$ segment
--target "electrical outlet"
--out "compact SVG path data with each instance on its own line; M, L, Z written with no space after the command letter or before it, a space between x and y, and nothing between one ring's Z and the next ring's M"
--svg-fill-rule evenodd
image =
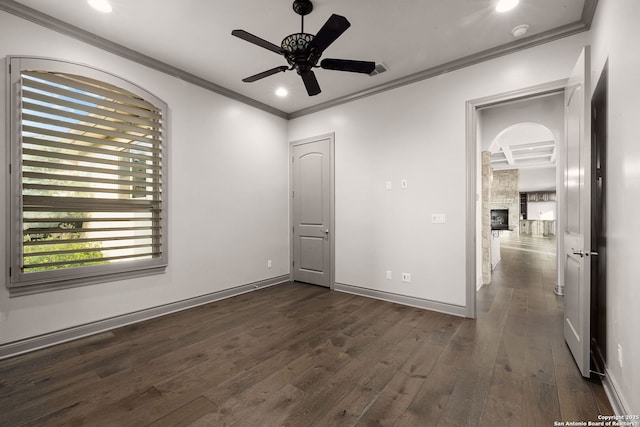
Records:
M386 280L392 280L392 271L388 270L386 272Z
M272 267L272 260L268 260L267 263L267 268L271 269Z
M403 271L402 276L402 282L409 283L411 283L411 274L409 273L404 273Z
M385 184L385 189L387 190L391 190L392 188L392 182L390 181L386 181Z
M442 224L446 223L446 214L432 214L432 224Z
M622 348L620 344L619 343L617 347L618 353L618 363L620 368L624 367L623 366L623 357Z

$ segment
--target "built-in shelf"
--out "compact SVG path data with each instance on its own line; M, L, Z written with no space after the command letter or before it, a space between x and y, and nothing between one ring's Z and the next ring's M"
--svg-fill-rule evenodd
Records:
M539 202L556 201L556 192L547 191L543 192L535 192L521 193L526 194L527 202Z

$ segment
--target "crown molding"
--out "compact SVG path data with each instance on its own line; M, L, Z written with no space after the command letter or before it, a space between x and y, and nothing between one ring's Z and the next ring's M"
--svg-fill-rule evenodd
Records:
M573 23L551 30L489 49L434 67L349 95L290 113L289 120L360 99L421 81L497 58L577 34L589 30L583 21L578 21ZM586 0L589 2L598 0Z
M583 8L582 17L582 22L585 24L586 30L590 30L593 21L598 3L598 0L586 0Z

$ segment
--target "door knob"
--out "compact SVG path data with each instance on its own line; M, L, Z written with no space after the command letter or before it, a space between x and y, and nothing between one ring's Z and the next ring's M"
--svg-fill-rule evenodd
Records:
M327 235L329 234L329 230L327 229L326 228L323 232Z

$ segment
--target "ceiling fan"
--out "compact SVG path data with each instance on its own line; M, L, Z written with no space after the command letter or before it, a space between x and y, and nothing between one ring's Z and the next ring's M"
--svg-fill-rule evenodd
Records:
M300 33L294 33L284 38L279 46L258 37L243 30L233 30L232 35L259 46L284 56L290 66L279 66L243 79L242 82L253 82L278 73L295 69L302 79L310 97L319 94L321 90L315 75L312 69L317 67L324 69L369 74L375 70L375 62L354 60L325 58L317 65L320 58L324 51L328 47L350 27L349 21L343 16L332 14L315 36L304 32L304 16L308 14L314 9L310 0L293 0L293 10L301 16L302 25Z

